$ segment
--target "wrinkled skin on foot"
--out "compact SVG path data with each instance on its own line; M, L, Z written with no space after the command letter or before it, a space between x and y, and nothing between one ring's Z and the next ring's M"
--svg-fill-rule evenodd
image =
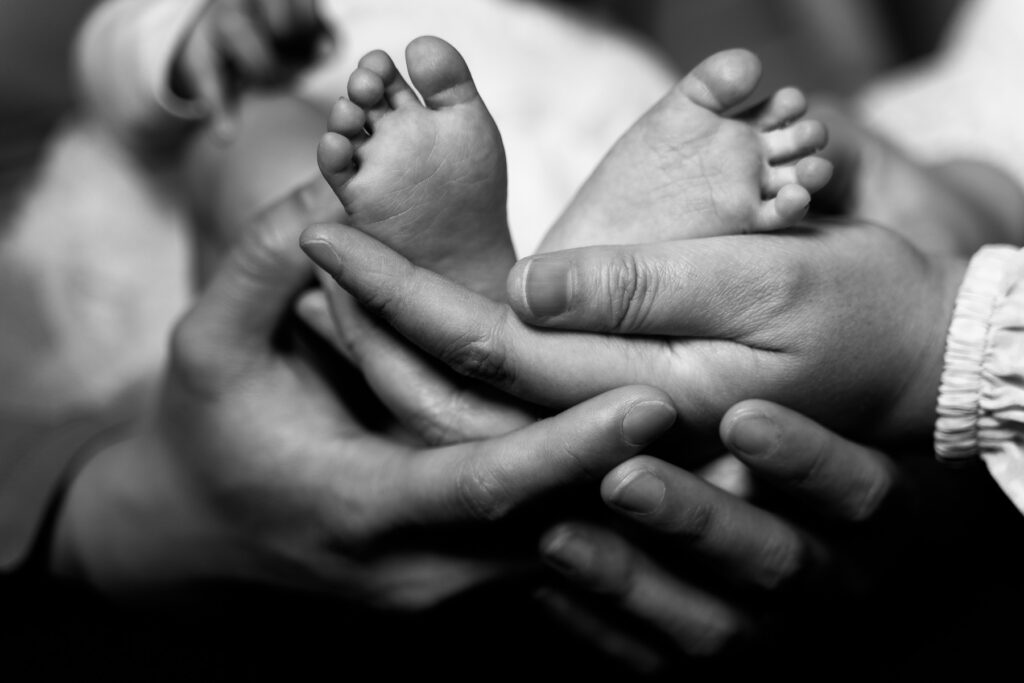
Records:
M350 78L347 99L340 100L329 115L329 131L322 139L317 153L321 171L343 204L353 225L401 252L417 264L447 276L491 298L503 299L505 277L515 259L506 218L507 175L505 157L499 131L480 97L462 57L448 44L435 37L421 37L409 44L406 57L413 88L405 81L389 56L379 50L366 55Z
M757 57L744 49L719 52L698 65L644 115L616 143L545 238L539 251L550 251L595 244L623 244L774 230L791 226L806 214L811 194L827 183L832 166L813 153L824 145L828 136L820 122L803 119L807 101L801 92L790 87L778 91L763 104L735 117L726 114L751 96L760 78L761 64Z

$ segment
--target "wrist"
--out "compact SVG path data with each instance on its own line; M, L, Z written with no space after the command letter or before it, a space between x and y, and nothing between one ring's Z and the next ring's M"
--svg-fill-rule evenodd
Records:
M882 433L914 438L931 435L935 424L937 399L943 374L947 332L953 319L957 295L968 266L967 258L948 255L928 255L927 276L924 280L920 297L913 309L914 321L907 325L908 334L905 351L901 354L903 367L893 371L907 373L905 381L900 384L891 408L887 411L889 416Z

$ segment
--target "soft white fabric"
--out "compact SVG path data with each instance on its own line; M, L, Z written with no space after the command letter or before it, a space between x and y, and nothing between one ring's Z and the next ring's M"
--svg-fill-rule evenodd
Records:
M96 7L89 15L79 31L72 51L76 80L83 100L93 113L119 134L132 141L147 135L160 134L168 127L200 118L205 114L201 102L181 99L170 88L172 66L177 53L189 31L211 0L107 0Z
M1003 169L1024 186L1024 128L1019 121L1019 113L1024 110L1024 88L1020 87L1018 68L1024 63L1024 3L1019 0L967 0L950 22L950 30L935 56L878 81L858 98L859 111L864 120L922 161L939 162L959 158L983 160Z
M939 397L935 437L936 454L942 461L957 462L981 456L996 481L1016 506L1024 513L1024 250L1004 245L988 245L980 250L972 259L959 292L949 333Z

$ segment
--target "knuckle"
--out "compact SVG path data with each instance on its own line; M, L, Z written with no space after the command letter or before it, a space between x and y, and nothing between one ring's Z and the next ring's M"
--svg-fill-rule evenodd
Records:
M458 506L467 513L470 519L486 522L499 521L507 516L512 507L508 493L509 489L499 469L481 467L479 458L470 458L465 461L457 474L455 488Z
M616 544L612 549L605 548L604 569L591 578L592 587L594 591L611 598L624 602L628 602L630 597L637 589L638 559L630 549L622 544Z
M895 488L895 479L890 475L877 477L866 486L861 487L850 496L844 515L848 521L855 523L863 523L873 519L891 498Z
M753 300L750 315L760 322L766 322L801 309L807 302L807 291L815 291L812 269L802 261L791 259L786 264L771 271L761 284Z
M459 374L481 380L487 383L502 386L511 386L515 380L515 372L503 333L506 328L504 317L490 329L479 332L460 335L439 352L439 359Z
M792 584L805 566L806 548L802 540L794 535L786 533L777 533L766 537L753 566L757 567L755 579L761 588L771 591L782 589Z
M828 434L819 432L814 435L805 439L803 446L804 456L799 462L800 466L794 469L790 476L790 484L797 489L814 490L824 478L823 473L824 468L833 454L837 447Z
M671 521L671 532L685 542L696 543L708 537L716 521L714 507L706 502L695 501L691 503L683 504L671 512L675 517Z
M608 331L617 332L635 329L642 326L649 315L652 303L655 298L658 279L632 254L625 254L618 257L604 273L605 300L607 304L606 318L608 326Z

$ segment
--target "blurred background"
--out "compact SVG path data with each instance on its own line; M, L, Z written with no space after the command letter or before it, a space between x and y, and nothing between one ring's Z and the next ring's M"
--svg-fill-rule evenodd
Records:
M761 87L766 90L789 84L847 94L881 72L929 53L937 44L950 17L962 0L555 0L603 16L652 39L680 69L686 69L718 48L742 46L756 51L766 63L766 78ZM46 134L72 104L71 84L67 69L70 41L79 22L96 0L1 0L0 5L0 174L20 167L19 161L38 153ZM0 176L0 184L10 185L18 179Z

